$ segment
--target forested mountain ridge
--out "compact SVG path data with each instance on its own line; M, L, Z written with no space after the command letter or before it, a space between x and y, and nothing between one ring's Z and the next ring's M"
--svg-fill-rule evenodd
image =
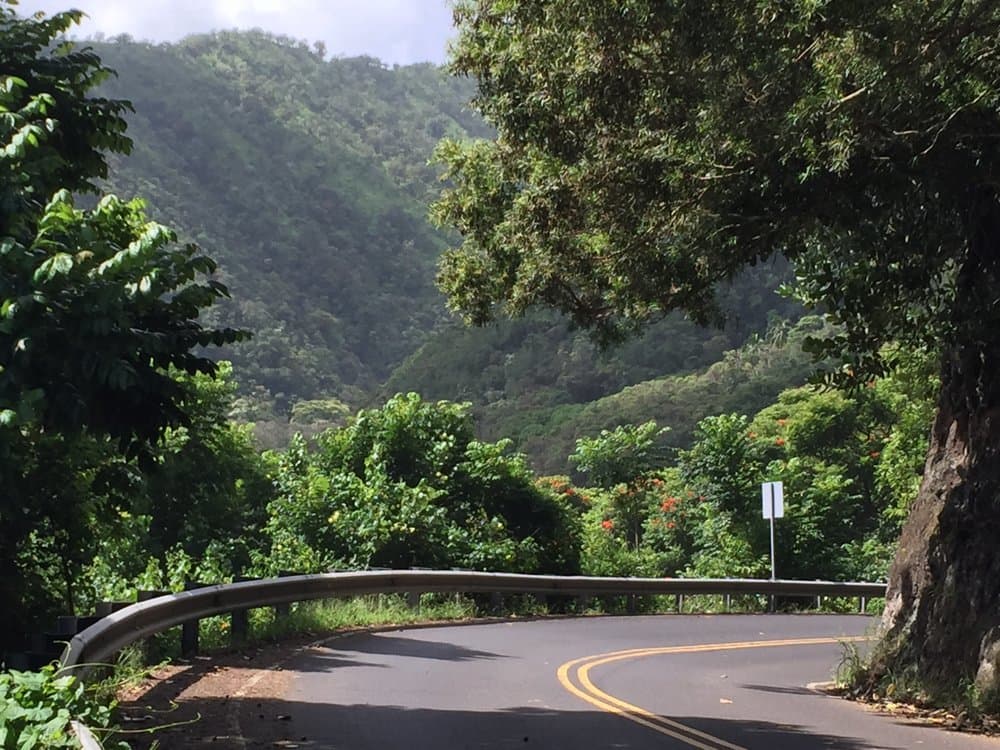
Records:
M445 313L433 284L434 266L446 241L425 220L427 195L434 189L434 171L426 162L441 135L484 134L484 125L462 107L472 91L468 82L449 78L431 64L389 70L372 58L324 60L303 44L257 32L192 37L176 45L151 45L122 40L94 45L99 55L119 75L103 86L102 94L132 100L136 112L128 118L135 152L112 163L111 190L144 196L153 215L199 243L220 262L222 280L228 284L234 298L218 312L227 323L253 330L254 340L224 354L234 359L241 382L277 399L280 410L303 398L338 397L356 403L422 340Z
M244 393L239 416L257 423L266 445L276 447L312 417L287 419L296 403L318 399L355 408L411 390L433 399L472 401L483 432L493 437L510 436L529 451L536 466L561 471L574 439L595 425L612 426L613 417L587 418L587 405L645 381L704 370L779 318L796 317L800 310L774 292L791 274L783 260L760 265L719 292L730 319L722 330L703 329L675 315L621 346L604 352L556 316L539 314L486 329L464 329L450 318L433 283L438 256L453 240L427 223L428 206L441 189L437 169L428 161L440 137L490 137L491 131L467 106L474 84L428 64L389 68L373 58L328 59L302 42L254 31L194 36L174 45L141 43L124 38L94 44L97 53L119 74L102 86L102 94L132 101L128 132L135 145L132 155L112 159L111 190L147 199L152 215L199 244L220 262L220 279L229 286L233 298L211 312L217 321L251 330L254 339L225 350ZM650 416L625 410L619 416L641 422ZM683 421L693 423L706 413L699 406ZM803 376L798 368L782 386L798 384ZM329 417L325 408L305 410Z

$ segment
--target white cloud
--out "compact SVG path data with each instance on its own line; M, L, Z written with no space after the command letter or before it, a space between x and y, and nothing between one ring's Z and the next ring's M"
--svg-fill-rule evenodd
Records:
M322 40L330 54L351 56L364 54L377 57L388 63L444 62L447 41L451 35L451 13L449 0L20 0L19 11L23 16L40 10L49 14L75 6L89 16L78 29L78 36L89 36L99 32L109 36L126 33L140 39L155 41L175 41L188 34L236 28L258 28L310 42Z

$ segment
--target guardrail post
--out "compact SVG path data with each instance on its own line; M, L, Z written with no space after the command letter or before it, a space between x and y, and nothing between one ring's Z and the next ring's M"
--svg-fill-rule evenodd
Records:
M675 607L677 613L682 613L684 604L684 594L675 594Z
M581 595L576 598L577 606L577 610L579 614L585 613L589 603L589 597L586 595Z
M406 591L406 600L408 608L415 611L420 611L421 593L413 590Z
M628 594L626 600L626 613L629 615L635 615L637 611L637 595L633 594Z
M133 602L121 601L101 601L96 604L95 609L95 615L99 617L105 617L130 605Z
M496 615L503 615L503 595L499 592L491 592L491 607Z
M284 618L289 616L291 611L291 603L281 603L283 604L278 604L273 607L276 619ZM278 576L279 578L299 575L298 573L290 571L279 571Z
M859 612L862 614L866 613L867 607L867 597L863 596L859 596Z
M167 591L151 590L138 590L136 593L136 602L143 602L157 597L169 595L171 592ZM148 665L152 660L152 655L149 638L145 638L141 642L140 646L143 663Z
M194 619L182 623L181 638L181 655L185 657L196 655L198 651L199 643L199 619ZM187 581L184 585L184 590L187 591L206 587L211 584Z
M230 646L234 647L242 645L246 643L248 639L248 608L234 609L230 614ZM234 578L234 583L249 581L256 579L240 576Z
M727 614L731 611L731 594L727 593L724 596L724 610Z

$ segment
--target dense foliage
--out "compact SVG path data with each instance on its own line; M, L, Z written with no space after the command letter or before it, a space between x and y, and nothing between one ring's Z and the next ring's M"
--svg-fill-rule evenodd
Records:
M544 472L566 472L565 461L576 437L643 418L641 410L628 406L617 424L601 422L607 398L631 403L630 388L639 384L677 382L721 360L748 341L766 338L782 346L790 336L792 350L801 343L799 334L786 332L782 322L802 314L798 305L777 295L779 284L792 280L787 264L780 260L754 269L721 292L719 297L729 316L725 327L704 329L678 314L651 325L642 335L609 348L600 348L585 331L573 329L568 321L553 314L537 312L518 320L503 321L482 329L445 328L434 335L395 370L381 390L384 394L414 390L429 398L459 398L472 402L482 436L492 439L510 437L528 456L535 468ZM770 399L783 387L802 383L811 372L807 356L783 371L775 368L775 388L767 389L764 399ZM642 408L654 410L648 416L666 419L670 393L658 401L649 398ZM696 416L676 434L676 445L687 441ZM767 402L740 402L734 395L730 407L752 409ZM699 401L689 411L700 416L705 407ZM681 414L670 414L670 422L687 419Z
M74 719L102 734L111 724L114 704L99 700L74 675L60 674L51 665L38 672L0 672L0 747L4 750L54 750L58 748L80 748L79 740L70 732L69 722ZM127 750L128 744L106 738L102 745L108 750Z
M8 176L0 202L1 341L0 402L0 569L11 631L108 596L288 571L407 566L607 575L766 576L767 527L760 517L760 481L783 480L788 511L778 526L778 575L796 578L881 579L920 478L936 388L933 357L874 336L863 344L894 367L846 392L801 386L815 364L803 349L838 353L844 336L856 344L861 318L782 320L799 309L773 294L791 276L781 256L741 274L736 267L777 250L797 258L803 297L835 305L848 300L815 267L835 234L748 235L759 219L734 212L732 228L709 211L686 222L634 199L665 190L718 206L739 193L761 210L835 187L864 149L845 144L843 170L818 141L786 164L795 179L755 195L725 163L692 195L680 155L697 162L717 145L733 158L754 159L746 140L721 145L714 131L736 105L724 96L701 114L703 134L690 154L658 141L679 116L672 77L650 122L633 102L595 102L604 68L569 71L583 79L579 102L559 99L575 89L564 85L512 112L490 103L504 81L482 76L479 103L499 132L498 141L442 147L456 184L437 211L465 232L465 250L449 256L442 280L468 314L485 320L504 299L527 317L475 335L448 326L430 284L432 260L446 240L421 219L435 173L424 159L434 139L493 133L457 103L473 89L427 65L390 70L373 59L328 60L302 43L257 33L210 35L158 47L121 38L98 48L124 75L113 81L94 53L49 44L76 15L23 21L0 5L1 57L11 70L0 90L0 163ZM0 745L52 729L49 746L64 740L67 711L106 724L107 708L88 704L77 683L48 673L0 675L0 693L14 709L0 712ZM581 12L580 48L611 55L622 31L606 15L626 7L644 12L635 59L606 58L608 70L627 63L624 90L642 91L649 62L667 51L655 33L678 34L708 19L681 3L659 9L624 0L604 5L556 2L555 10ZM604 351L564 320L530 308L541 300L612 337L675 306L701 321L724 309L730 322L706 333L675 314L618 350ZM114 185L149 195L152 211L218 251L222 267L148 218L137 200L73 198L106 177ZM489 23L472 32L476 4L463 4L459 68L490 57ZM555 38L542 26L512 43L508 65L558 52ZM251 425L280 415L287 421L272 452L259 453ZM835 262L851 263L885 207L876 205ZM748 240L686 257L706 227ZM616 139L573 138L565 125L604 121ZM913 302L890 294L884 333L899 338L899 306ZM919 323L951 293L945 283L910 317ZM846 275L862 287L878 274L880 258ZM354 411L388 375L384 405ZM538 21L526 0L506 4L520 24ZM138 109L86 93L100 81L108 95L135 97ZM483 235L498 206L511 213L495 236ZM208 344L224 346L236 367L206 358ZM806 55L836 61L842 50L817 43ZM242 344L227 323L255 328L255 341ZM623 111L650 126L632 133L618 118ZM731 71L702 61L728 91ZM738 14L712 33L744 28ZM482 2L484 17L491 22L501 4ZM513 140L508 117L526 126ZM137 148L123 134L127 115ZM242 294L230 302L224 280Z
M760 482L783 481L786 494L786 516L777 522L778 576L799 579L876 580L885 577L889 558L920 474L935 382L925 361L911 360L909 366L851 396L810 387L790 389L752 418L734 412L705 418L696 427L693 444L669 464L633 460L654 446L655 424L620 430L580 441L576 455L590 466L606 467L604 483L582 490L592 501L584 520L584 570L595 574L690 575L705 577L766 577L769 573L768 525L761 517ZM903 400L923 417L915 424L909 411L898 409Z
M446 402L428 403L413 394L393 397L382 409L361 411L348 427L323 435L313 452L298 438L279 461L275 478L279 497L271 504L268 530L273 541L271 560L278 569L321 570L333 567L456 567L501 571L572 573L578 570L574 508L536 486L522 456L508 454L509 441L486 443L475 441L468 407Z
M575 419L588 402L665 372L684 373L708 365L790 307L772 293L789 272L780 262L736 283L730 293L735 319L725 330L704 333L678 319L614 354L600 351L559 321L541 316L498 340L468 343L485 357L508 359L499 384L461 344L468 337L452 328L435 335L434 344L458 362L438 361L429 376L421 363L437 357L433 349L417 354L388 386L404 390L417 370L416 387L438 399L466 393L480 404L477 409L401 398L351 419L357 401L439 318L430 284L432 259L444 242L420 218L436 171L425 163L434 141L444 135L490 133L461 103L472 89L427 65L389 70L373 59L327 60L298 42L253 33L214 35L158 47L122 39L94 46L122 75L113 78L89 48L52 51L64 71L49 67L7 87L11 169L28 180L7 202L23 231L43 236L32 255L11 244L5 256L11 279L33 292L4 307L11 353L8 421L19 437L6 446L5 550L21 611L35 623L58 611L83 610L98 596L127 596L131 589L181 587L185 580L329 565L421 564L559 571L578 570L577 501L536 485L526 463L500 439L507 430L534 449L533 463L562 471L577 436L631 422L640 405L611 421ZM455 436L461 453L422 460L442 477L399 476L381 463L351 469L337 463L338 447L354 441L353 452L386 451L385 437L363 436L358 425L414 421L411 452L430 451L435 428ZM112 186L145 193L155 215L183 227L184 237L203 240L224 263L220 269L192 245L175 246L173 231L147 220L139 202L76 200L59 186L79 191L105 176ZM274 445L299 428L311 435L334 429L314 443L297 440L286 453L259 456L249 431L226 420L267 422L274 408L286 411L288 423ZM248 323L256 340L225 350L240 359L235 370L183 352L191 344L232 343L234 330L199 327L200 320ZM45 55L45 41L72 22L73 15L8 23L6 33L23 36L25 54ZM295 510L308 498L331 507L319 528ZM80 113L68 114L94 83L108 96L133 96L137 111L118 99L91 98ZM336 544L322 540L336 511L345 515ZM53 145L76 150L73 163L47 157ZM682 445L706 404L694 403L689 425L677 431ZM465 367L468 383L446 384L441 375ZM280 540L292 537L309 554L296 560ZM241 299L228 301L220 279L243 289ZM473 412L483 432L499 443L473 439ZM128 400L147 390L159 395L156 404ZM795 368L770 394L801 380ZM411 303L429 315L392 312ZM544 431L558 426L561 432L548 448ZM26 378L48 376L47 393ZM56 105L31 90L50 87ZM426 284L420 294L394 284ZM81 132L62 139L69 121ZM368 503L346 505L354 491ZM396 251L414 241L412 257ZM334 298L338 317L324 317ZM404 511L410 522L388 521ZM383 345L394 353L370 354Z
M142 193L154 214L211 250L220 263L219 276L233 290L233 299L218 307L215 319L254 330L254 340L226 350L242 392L238 417L256 424L256 434L266 447L283 448L298 429L312 435L342 421L297 406L301 401L340 401L351 408L378 403L398 392L418 392L427 399L469 400L488 438L518 437L517 411L588 403L648 379L705 367L755 334L762 334L773 316L795 316L797 305L774 294L777 287L793 278L784 260L759 266L720 295L732 318L723 330L704 330L677 316L614 351L602 352L583 334L548 314L470 334L455 326L433 286L434 265L449 238L426 223L426 201L438 188L439 167L427 164L438 138L487 137L493 131L466 105L475 87L429 64L388 68L372 58L326 59L302 42L252 31L192 37L176 45L150 45L121 37L94 47L119 76L104 82L102 91L133 100L136 112L127 114L134 153L112 161L111 186L122 191ZM533 464L556 470L568 452L565 441L539 461L540 442L528 449Z
M122 116L129 104L92 96L88 91L109 74L96 55L53 42L80 16L74 11L45 19L21 19L5 4L0 5L0 146L0 168L4 175L0 215L0 481L5 489L0 504L0 605L11 614L0 624L0 641L6 641L25 621L24 600L35 595L29 578L47 558L35 554L46 548L55 551L66 585L66 599L72 602L71 580L88 548L87 524L107 517L119 498L115 467L120 453L146 457L163 430L187 424L191 393L177 374L215 373L217 365L203 353L204 346L230 344L243 337L237 330L204 326L199 315L228 291L211 276L215 264L191 245L177 247L173 232L144 218L141 204L104 195L91 209L76 209L71 191L93 193L95 182L106 175L105 151L124 152L130 148Z
M805 298L827 304L847 326L830 350L874 357L885 342L902 340L939 349L942 339L997 327L989 311L958 313L955 285L972 238L991 226L1000 68L994 46L998 8L992 3L857 3L837 9L824 2L765 3L737 8L721 3L632 0L599 4L565 0L543 10L538 1L503 2L460 2L452 69L477 80L476 107L499 133L493 142L443 142L440 155L457 183L435 207L439 220L462 231L463 246L446 257L441 280L453 303L475 322L490 319L499 303L515 314L539 302L554 306L607 334L677 308L706 321L714 314L713 284L779 251L794 260Z
M380 408L364 410L309 442L296 437L286 451L258 455L249 444L247 429L214 418L233 399L233 385L200 378L196 384L202 406L188 429L166 434L153 471L141 474L108 451L99 470L129 478L128 488L113 496L107 483L78 486L80 497L124 507L110 524L106 515L85 516L79 538L103 537L101 544L73 548L74 535L40 528L27 549L37 593L32 605L42 612L48 595L66 604L68 588L80 607L99 597L129 597L138 588L179 590L190 580L231 580L234 576L380 567L474 568L486 570L656 576L761 577L769 574L767 525L760 517L760 482L778 479L786 484L786 516L778 524L779 576L792 578L881 579L920 474L935 386L927 358L907 358L907 366L851 395L810 386L787 389L755 415L728 412L700 419L685 450L665 452L671 431L652 422L622 426L580 439L570 459L584 477L578 484L563 476L537 478L506 442L477 442L468 406L399 394ZM75 575L65 580L60 562L69 559Z
M671 428L663 438L664 445L673 449L689 446L695 425L702 417L735 410L752 413L772 402L783 389L803 384L816 370L816 361L802 349L805 337L826 335L826 327L816 317L806 317L793 326L778 322L763 335L754 335L741 347L724 351L717 361L706 368L648 379L589 402L567 404L564 398L553 405L532 400L500 400L478 410L482 434L489 438L509 437L530 457L534 468L543 473L564 473L568 471L567 456L572 452L577 439L622 425L639 423L652 419Z

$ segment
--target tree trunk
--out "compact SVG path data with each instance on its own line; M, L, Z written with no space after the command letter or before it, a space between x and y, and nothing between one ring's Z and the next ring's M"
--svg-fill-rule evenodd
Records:
M4 612L4 616L0 619L0 661L2 661L4 652L17 650L23 647L25 620L23 609L23 576L16 563L11 549L0 549L0 611ZM7 547L3 533L2 525L0 525L0 546Z
M903 530L891 573L882 627L883 639L872 667L873 679L892 675L895 682L911 679L931 693L948 697L973 682L979 690L1000 697L1000 329L996 322L1000 269L1000 227L995 196L985 218L981 217L970 243L970 251L957 283L954 341L943 361L939 402L921 487Z

